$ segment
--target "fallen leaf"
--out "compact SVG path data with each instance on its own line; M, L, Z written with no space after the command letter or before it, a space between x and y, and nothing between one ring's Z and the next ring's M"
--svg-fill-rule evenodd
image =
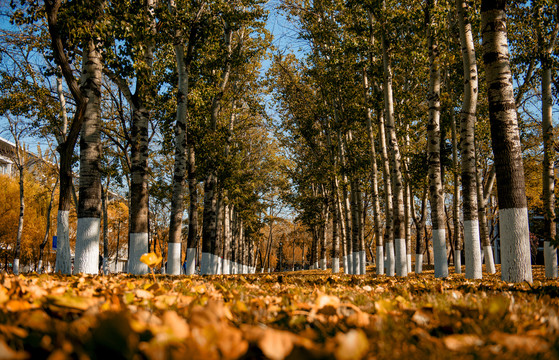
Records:
M174 311L167 311L163 314L162 319L163 325L169 328L174 336L179 339L182 340L186 339L190 334L190 330L189 326L185 320L181 317Z
M416 311L415 312L412 317L411 320L415 322L417 325L424 326L428 325L431 320L431 314L420 309Z
M0 340L0 360L14 360L25 359L29 358L29 356L26 352L16 351L12 349L1 339Z
M293 339L293 335L288 332L271 329L267 329L262 336L258 342L258 346L262 351L264 355L270 359L275 360L279 360L283 359L288 356L291 352L294 346Z
M453 334L443 338L443 342L446 347L450 350L455 351L466 351L471 349L475 347L481 346L485 343L481 338L476 335L470 334Z
M535 354L545 352L550 349L550 345L543 339L537 336L523 335L511 334L495 331L490 334L489 339L494 342L506 348L510 351L522 352L528 354Z
M339 333L335 336L335 340L337 345L334 354L337 360L346 360L361 359L365 355L368 350L369 346L368 340L366 336L361 329L353 329L346 333Z

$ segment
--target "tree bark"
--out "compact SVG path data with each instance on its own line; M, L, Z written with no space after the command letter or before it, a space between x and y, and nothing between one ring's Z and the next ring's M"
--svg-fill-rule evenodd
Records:
M76 109L70 127L68 134L63 130L62 136L63 140L59 145L57 149L60 155L60 165L59 176L60 180L59 201L59 205L57 221L57 234L58 244L56 260L55 271L65 274L71 274L71 260L69 240L69 227L68 218L71 205L72 179L72 173L71 169L74 152L74 148L83 122L86 105L88 100L81 91L78 83L73 74L73 71L65 51L63 39L66 35L62 33L61 26L58 21L58 15L62 2L61 0L45 0L45 8L48 25L55 62L59 66L68 87L76 104Z
M452 129L453 157L453 175L454 179L453 206L453 239L452 241L454 245L454 260L455 272L460 275L462 271L461 255L462 249L460 225L460 212L459 208L460 204L460 191L458 161L458 144L456 124L454 115L454 111L452 111L452 117L451 121Z
M428 99L429 103L429 120L427 128L428 134L429 189L431 213L433 247L435 262L435 277L444 277L448 276L448 272L445 223L444 202L444 190L442 185L440 143L441 145L440 108L440 85L441 81L440 70L440 55L433 22L430 13L436 6L436 1L428 1L426 9L427 40L429 53L429 61L430 75Z
M552 245L556 239L556 216L555 212L554 167L555 156L552 114L553 103L551 86L552 82L552 61L551 57L556 39L558 23L552 33L552 39L550 44L546 44L542 32L541 20L537 29L538 35L538 43L541 68L542 117L542 129L544 153L543 161L542 178L544 214L544 227L543 231L544 241L544 250L545 276L548 278L556 278L558 275L557 248ZM557 6L555 16L557 16L559 11L559 4L556 3ZM535 9L539 13L541 8Z
M385 197L385 220L384 243L387 258L385 271L388 276L394 276L395 269L394 254L394 235L392 230L393 228L393 211L392 182L390 176L390 164L386 142L384 119L382 112L379 112L378 116L379 122L379 141L381 149L381 161L383 165L383 181ZM381 254L383 265L382 265L384 269L384 254Z
M80 139L80 169L79 192L77 218L78 222L77 226L74 268L74 273L99 274L99 257L100 225L102 212L100 160L101 156L101 141L100 137L101 119L102 60L101 55L95 44L94 40L89 40L84 53L82 78L80 79L82 91L88 99L83 122Z
M506 28L506 16L505 9L506 1L502 0L494 1L482 0L481 9L483 49L483 57L486 68L486 78L487 84L492 143L496 168L500 226L501 246L502 280L512 282L532 281L527 204L525 192L525 184L521 148L510 65Z
M376 274L380 275L384 273L384 267L382 233L381 225L379 193L378 186L378 178L377 176L378 172L377 159L373 128L371 111L368 106L370 100L369 97L369 87L367 74L365 70L363 73L363 84L365 92L366 104L366 116L370 147L369 148L369 153L371 165L371 185L373 208L373 215L374 235L376 239Z
M382 39L384 87L385 125L388 142L388 148L390 155L391 178L393 197L390 201L393 201L393 216L392 218L394 242L393 244L388 243L389 264L387 272L387 276L394 276L392 270L393 266L390 260L393 247L394 250L394 269L397 276L406 276L407 272L404 223L404 198L403 183L401 167L401 157L395 128L391 62L389 52L390 44L388 38L383 31Z
M478 90L478 80L476 59L470 17L466 1L462 0L456 0L461 40L464 78L464 91L463 102L460 119L460 142L462 159L461 164L461 172L463 203L464 233L465 259L466 266L465 277L469 279L477 279L482 277L482 270L478 215L478 203L476 181L475 127Z
M196 266L196 256L198 245L198 196L195 157L195 149L193 144L188 143L188 177L189 199L189 210L187 244L186 267L186 275L191 275L195 274Z

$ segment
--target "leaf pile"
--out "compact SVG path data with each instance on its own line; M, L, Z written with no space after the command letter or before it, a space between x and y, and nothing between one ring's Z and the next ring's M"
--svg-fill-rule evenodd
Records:
M476 281L466 281L462 275L452 275L445 280L435 279L431 271L419 276L413 274L406 278L391 278L373 275L361 276L334 275L319 271L288 273L269 275L190 277L157 276L155 283L152 278L121 275L108 277L41 275L18 276L4 275L0 276L0 359L46 358L51 359L239 359L288 359L438 358L559 358L559 294L558 281L544 280L541 267L536 267L534 284L508 284L499 280L499 274Z

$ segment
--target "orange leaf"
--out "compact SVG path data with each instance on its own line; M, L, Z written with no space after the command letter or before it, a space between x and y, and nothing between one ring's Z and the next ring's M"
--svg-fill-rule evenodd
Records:
M153 267L160 263L163 259L163 258L155 253L151 252L150 253L146 253L144 254L140 257L140 261L147 265L149 267Z

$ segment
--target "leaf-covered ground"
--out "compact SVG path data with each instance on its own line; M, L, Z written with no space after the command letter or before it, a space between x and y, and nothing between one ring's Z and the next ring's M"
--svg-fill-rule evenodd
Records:
M4 275L0 276L0 359L48 358L53 359L237 359L283 358L302 359L325 358L337 359L452 358L559 358L559 282L544 280L542 267L535 267L534 284L508 284L499 280L499 274L476 281L466 281L462 275L452 275L446 280L435 279L431 270L420 276L412 275L406 278L334 275L318 271L264 275L193 277L157 276L155 284L151 276L137 277L123 275L106 277L41 275L18 276Z

